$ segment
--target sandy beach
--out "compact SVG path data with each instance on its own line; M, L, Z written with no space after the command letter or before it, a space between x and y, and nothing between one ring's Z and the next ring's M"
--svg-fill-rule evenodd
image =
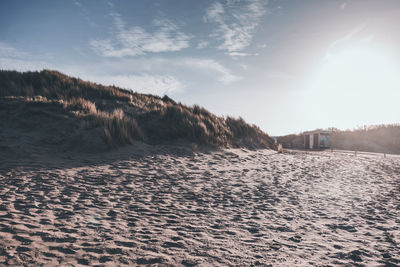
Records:
M380 155L357 155L333 152L308 152L292 151L281 154L271 150L228 149L193 153L186 148L158 146L144 148L120 158L114 157L125 153L122 149L109 155L109 159L99 162L95 156L86 160L69 158L60 163L46 164L42 162L20 162L3 158L0 171L0 265L32 266L51 265L78 266L82 265L99 266L133 265L188 266L394 266L400 265L400 158Z

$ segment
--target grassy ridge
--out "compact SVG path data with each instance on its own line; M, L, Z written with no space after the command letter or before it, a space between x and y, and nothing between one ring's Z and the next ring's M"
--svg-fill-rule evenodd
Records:
M366 126L358 129L352 130L341 131L336 129L332 132L331 140L333 147L339 149L352 150L367 151L372 152L387 153L400 154L400 124L387 124L385 125L376 125Z
M223 147L275 148L274 141L256 126L247 124L243 119L218 117L201 107L195 105L191 107L176 102L166 96L162 98L154 95L141 94L111 86L105 86L70 77L56 71L45 70L38 72L32 72L0 71L0 96L3 113L3 125L7 119L6 114L13 116L15 121L26 122L18 124L14 131L21 131L28 122L19 112L13 112L14 108L24 106L24 114L39 112L43 118L37 115L34 119L37 125L36 132L48 126L50 116L58 116L59 120L50 122L57 127L57 134L66 137L62 143L74 144L87 140L86 144L94 142L93 146L101 146L103 143L109 147L113 147L131 143L136 140L152 144L183 140L194 143ZM40 132L36 135L44 135L47 133ZM67 136L61 133L68 132Z
M332 131L330 138L330 146L335 149L352 150L383 153L387 153L400 154L400 124L383 124L381 125L374 125L361 127L353 130L345 130L345 131L333 128L329 129ZM292 148L303 149L304 147L303 134L292 134L279 137L279 142L286 148Z

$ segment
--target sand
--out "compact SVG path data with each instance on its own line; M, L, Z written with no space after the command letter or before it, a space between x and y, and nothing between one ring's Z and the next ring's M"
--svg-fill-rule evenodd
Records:
M100 160L95 157L67 158L47 165L43 162L7 160L4 156L0 165L0 265L62 265L66 266L95 265L113 266L120 265L229 266L319 266L324 265L393 266L400 265L400 158L380 155L354 155L349 153L325 152L288 152L280 154L270 150L251 151L239 149L193 153L184 149L158 146L154 148L138 149L136 154L118 151ZM115 157L120 152L125 157Z

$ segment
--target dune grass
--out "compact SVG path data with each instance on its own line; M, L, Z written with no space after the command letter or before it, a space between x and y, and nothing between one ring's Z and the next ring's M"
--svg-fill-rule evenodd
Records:
M39 72L30 72L0 71L0 98L18 97L27 101L33 101L45 103L59 103L68 115L81 120L80 130L98 129L107 145L112 146L117 146L131 143L136 140L152 144L183 140L190 143L216 146L221 147L276 148L273 140L256 126L247 124L242 118L223 117L217 116L197 105L190 107L176 102L167 96L162 97L146 94L142 94L112 86L105 86L70 77L56 71L43 70Z

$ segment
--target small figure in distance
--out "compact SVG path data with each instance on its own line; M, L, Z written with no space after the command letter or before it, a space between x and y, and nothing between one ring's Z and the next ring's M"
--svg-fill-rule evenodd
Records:
M283 153L283 148L281 144L278 144L278 153Z

